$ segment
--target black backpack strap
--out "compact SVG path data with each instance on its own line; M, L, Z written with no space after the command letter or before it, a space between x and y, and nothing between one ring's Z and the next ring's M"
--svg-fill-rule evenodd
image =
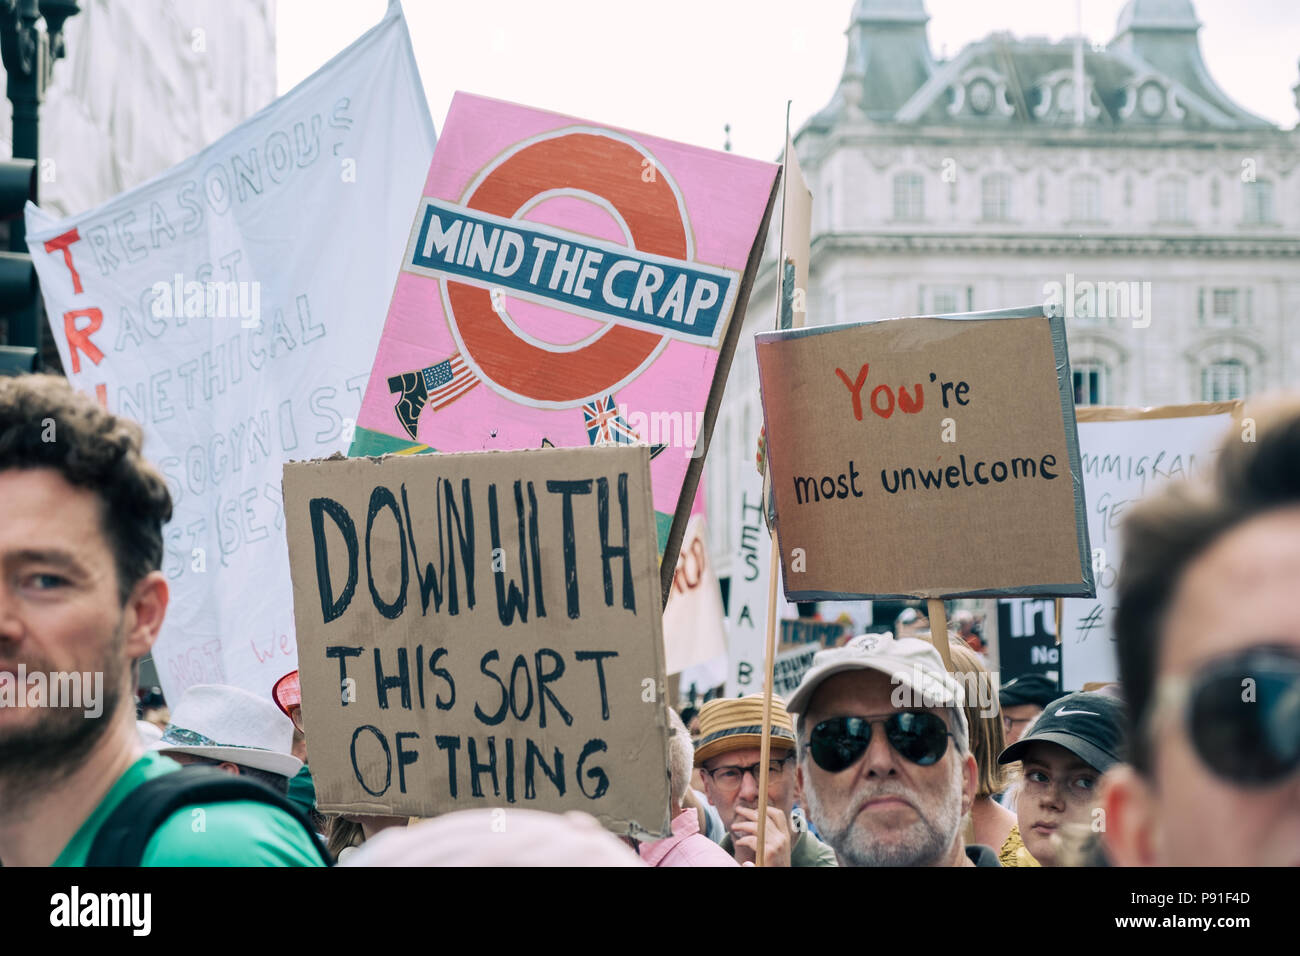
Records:
M239 801L254 801L281 809L294 818L303 828L326 866L332 865L332 859L301 810L275 791L259 782L229 774L211 767L190 765L147 781L128 794L99 829L86 860L85 866L140 866L147 846L157 829L178 810L188 806Z

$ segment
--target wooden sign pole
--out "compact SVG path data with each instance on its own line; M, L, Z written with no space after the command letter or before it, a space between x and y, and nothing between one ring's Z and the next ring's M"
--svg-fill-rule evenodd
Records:
M767 622L765 634L765 647L764 694L758 787L756 866L764 866L766 817L768 802L768 787L774 671L774 653L776 630L777 583L780 567L777 535L773 534L771 542Z
M947 632L947 622L945 605L943 599L928 599L927 604L927 610L930 628L931 639L939 653L947 669L950 673L954 671Z

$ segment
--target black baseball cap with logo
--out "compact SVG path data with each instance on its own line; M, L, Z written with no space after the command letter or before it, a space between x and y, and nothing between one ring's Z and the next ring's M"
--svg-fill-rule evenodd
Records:
M1002 751L997 762L1003 764L1021 760L1028 746L1037 741L1059 744L1100 772L1106 772L1113 764L1124 761L1125 743L1124 737L1125 715L1123 703L1109 695L1090 692L1080 692L1066 695L1050 703L1038 717L1030 732Z

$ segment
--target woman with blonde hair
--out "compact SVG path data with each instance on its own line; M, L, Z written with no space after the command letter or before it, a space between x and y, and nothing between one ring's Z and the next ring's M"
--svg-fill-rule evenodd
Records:
M966 842L997 848L1004 846L1016 822L1015 814L996 803L993 797L1004 789L1003 771L996 761L1005 745L1002 717L998 701L998 685L977 653L954 634L949 633L950 652L953 664L953 676L965 689L965 711L970 732L970 747L978 768L978 787L966 825Z

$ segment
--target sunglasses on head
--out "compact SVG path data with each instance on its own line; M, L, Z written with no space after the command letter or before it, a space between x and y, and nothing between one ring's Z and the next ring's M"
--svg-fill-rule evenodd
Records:
M1274 785L1300 770L1300 656L1279 650L1262 648L1210 664L1189 679L1174 679L1162 684L1163 697L1181 706L1183 719L1194 750L1208 769L1223 780L1251 788Z
M874 724L884 724L886 738L895 751L908 760L922 766L931 766L943 757L951 734L942 718L929 712L899 712L886 717L875 718L859 717L836 717L819 722L810 733L808 747L812 760L823 770L833 773L841 772L856 763L869 748Z

